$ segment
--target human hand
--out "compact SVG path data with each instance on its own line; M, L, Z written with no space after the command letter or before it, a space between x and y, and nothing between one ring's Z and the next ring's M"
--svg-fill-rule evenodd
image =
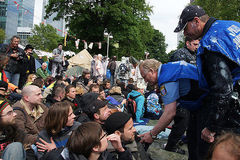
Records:
M137 136L141 138L141 141L139 142L144 143L150 143L150 144L154 141L151 136L150 133L151 132L147 132L145 133Z
M17 92L15 93L21 94L21 90L19 89L14 90Z
M114 148L118 151L120 152L124 152L125 150L122 146L120 136L116 134L112 134L108 136L107 135L107 140L109 140Z
M211 131L207 129L209 128L204 128L201 133L201 138L205 141L209 143L212 143L214 140L214 135L217 133L213 132L211 132Z
M87 86L91 86L89 85L93 84L93 80L90 80L87 85Z
M18 54L16 53L12 53L10 56L14 58L18 58Z
M51 143L48 143L41 138L39 140L43 143L37 142L36 142L38 149L39 147L38 151L43 152L47 151L48 152L56 148L55 141L54 143L52 136L50 139Z

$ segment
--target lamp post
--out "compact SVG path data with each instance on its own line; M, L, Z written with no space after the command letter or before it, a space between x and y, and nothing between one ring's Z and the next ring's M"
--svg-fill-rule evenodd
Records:
M108 59L109 49L109 39L114 37L112 36L111 31L109 34L106 27L104 30L104 37L107 37L107 57Z

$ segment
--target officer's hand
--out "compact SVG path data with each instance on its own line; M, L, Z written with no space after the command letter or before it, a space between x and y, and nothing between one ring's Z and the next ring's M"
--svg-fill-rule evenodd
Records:
M212 132L206 128L204 128L201 133L201 138L206 141L206 142L211 143L215 140L214 139L215 132Z
M140 137L141 137L141 141L139 142L144 143L145 142L146 143L150 143L150 144L154 141L151 136L150 133L151 132L146 132L148 133L145 133L137 136Z

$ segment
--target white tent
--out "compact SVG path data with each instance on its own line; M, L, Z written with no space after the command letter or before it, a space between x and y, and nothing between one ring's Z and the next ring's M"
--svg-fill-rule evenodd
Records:
M74 56L72 58L68 59L69 64L70 64L69 66L71 67L76 66L80 66L82 67L90 70L91 66L91 62L93 59L92 57L86 49L83 50Z

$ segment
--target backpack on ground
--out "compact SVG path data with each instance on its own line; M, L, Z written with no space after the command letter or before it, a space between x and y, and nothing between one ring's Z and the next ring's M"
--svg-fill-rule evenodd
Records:
M135 120L136 119L136 115L137 105L135 99L139 97L140 96L142 95L140 94L138 95L133 97L131 94L127 100L126 105L126 107L127 113L131 114L133 119Z
M121 76L125 76L126 72L127 74L127 69L126 65L122 63L122 64L119 65L119 75Z

